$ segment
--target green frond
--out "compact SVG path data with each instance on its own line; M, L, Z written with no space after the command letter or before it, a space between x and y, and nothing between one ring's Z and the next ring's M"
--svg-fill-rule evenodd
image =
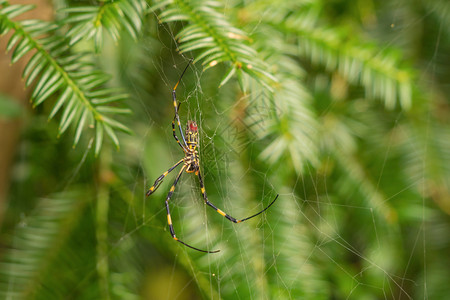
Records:
M367 97L374 98L383 99L387 108L394 109L397 99L402 109L409 109L411 105L412 90L412 78L411 71L400 67L400 57L393 51L378 52L379 50L371 45L363 45L351 41L347 41L349 34L344 30L340 31L338 28L328 29L318 28L314 26L308 26L300 27L298 24L287 21L285 25L287 29L296 33L299 39L299 49L300 53L310 58L313 63L323 65L330 71L336 70L346 78L351 84L360 84L365 87Z
M266 88L271 89L271 83L276 82L277 79L267 71L268 67L262 60L258 58L258 53L251 47L246 44L250 41L245 32L231 25L230 23L219 10L222 6L221 2L213 1L180 1L164 1L152 7L153 10L161 10L159 16L160 22L165 22L186 21L188 24L175 36L180 43L179 48L181 53L196 51L195 61L201 61L205 69L211 68L220 63L229 63L229 70L225 74L220 84L222 86L236 73L242 83L242 73L235 70L240 70L265 85ZM246 89L243 85L241 88Z
M75 194L66 193L49 198L40 199L31 215L26 217L22 222L18 224L15 230L13 239L9 248L4 254L0 263L0 297L3 299L27 299L38 290L47 271L58 252L70 235L73 228L77 225L77 221L82 211L82 207L86 204L82 197L76 197Z
M256 133L259 138L271 141L260 154L260 158L274 164L287 157L298 174L303 172L305 164L318 165L318 142L317 138L318 130L318 124L312 104L312 96L301 80L305 74L297 62L289 56L281 54L272 54L269 60L278 70L277 75L280 81L273 93L253 89L254 93L251 94L252 102L248 112L247 123L252 131ZM283 48L284 41L273 36L271 43ZM263 47L270 52L272 45L263 45Z
M12 52L12 62L15 62L31 51L35 51L23 71L26 87L35 84L30 100L35 108L55 94L57 100L49 115L49 119L53 118L58 111L62 110L62 114L59 129L59 134L63 134L70 126L75 126L75 132L74 147L79 142L81 134L89 128L95 128L108 126L107 133L118 148L118 140L113 130L120 130L128 133L132 132L128 128L119 122L106 116L110 116L131 112L126 109L106 105L126 99L127 95L121 93L117 96L112 89L104 89L110 77L97 70L91 62L87 53L71 53L67 46L65 38L59 36L56 31L57 26L52 23L36 20L15 21L10 18L16 16L21 12L29 10L31 6L4 6L0 11L0 19L5 32L10 30L14 31L8 42L7 50ZM96 155L100 150L101 144L97 139L96 148Z
M288 79L283 78L283 82L273 95L268 94L269 101L274 103L275 116L257 114L257 108L261 106L256 105L255 112L249 112L249 120L253 121L251 128L258 134L261 139L271 137L271 142L260 155L261 159L268 160L271 164L275 164L280 161L283 156L289 157L297 173L302 174L306 161L314 165L318 162L317 157L318 151L316 138L318 125L315 118L311 105L311 98L307 90L297 81L293 79Z
M413 75L411 69L403 67L400 53L394 49L387 48L381 51L375 45L368 43L362 44L360 40L353 38L348 28L338 27L331 28L318 23L319 14L314 3L299 9L294 13L287 7L283 6L276 8L263 6L255 6L259 9L249 11L255 19L259 18L263 10L271 9L270 17L265 21L272 27L280 30L288 36L294 37L297 42L298 55L308 58L314 64L323 66L330 72L339 72L350 84L361 85L365 88L367 98L384 100L385 106L389 109L393 109L397 101L402 109L410 109L412 100L412 87Z
M70 45L73 45L79 41L93 39L96 51L99 52L102 46L103 40L103 32L107 31L116 43L120 38L121 31L126 31L136 41L142 28L142 22L146 9L147 3L143 0L120 0L118 1L108 1L104 2L99 6L79 6L62 9L61 12L69 15L64 19L64 23L68 24L71 26L67 34L70 39Z

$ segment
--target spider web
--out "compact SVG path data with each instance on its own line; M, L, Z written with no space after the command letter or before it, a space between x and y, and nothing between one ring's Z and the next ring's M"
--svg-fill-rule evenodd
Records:
M191 57L177 52L176 30L171 26L163 25L157 51L150 40L144 52L153 54L144 59L143 68L154 68L165 86L164 90L142 91L140 82L132 84L137 94L135 111L142 120L136 131L138 137L124 137L124 147L115 165L125 170L123 177L129 179L129 185L117 187L116 194L127 188L136 196L127 204L110 203L110 211L127 211L112 219L119 223L109 238L112 242L89 273L84 276L77 287L82 287L98 273L101 262L110 261L111 281L105 287L123 299L141 296L147 299L196 299L202 295L208 299L298 299L299 295L307 299L359 299L372 291L373 298L398 299L412 299L411 286L423 291L423 299L430 297L427 287L428 236L425 197L420 205L419 230L413 227L414 245L397 256L388 255L389 251L396 251L392 238L403 236L386 224L391 220L380 218L379 208L414 188L406 185L385 195L371 206L357 201L359 194L338 177L333 177L337 182L332 184L327 170L333 167L333 157L324 158L323 173L306 168L305 175L285 176L283 163L263 168L258 155L266 145L258 137L255 129L248 125L248 118L263 119L272 115L273 109L263 101L255 108L252 99L266 96L263 88L252 89L249 94L239 94L238 88L230 82L220 89L204 89L205 86L218 86L221 78L197 64L190 67L177 89L177 100L181 103L180 116L184 127L187 120L197 120L200 136L199 150L202 174L209 200L228 214L240 220L265 208L279 193L279 198L269 210L248 222L233 224L205 205L201 196L197 178L192 174L183 174L170 203L173 224L178 238L195 247L210 250L221 249L219 254L202 254L171 240L166 220L164 200L180 167L168 175L155 194L145 198L145 192L158 176L185 155L172 137L171 123L173 114L171 90ZM382 171L376 178L375 195L384 183L385 167L396 143L396 134L406 129L397 124L388 137ZM360 232L375 236L376 243L369 248L343 228L356 224L362 226L353 230L355 236ZM409 267L418 259L422 259L423 283L411 279ZM331 291L333 284L326 283L329 278L339 278L348 289L341 294ZM65 179L65 186L71 186L87 158L87 151L71 178ZM430 74L435 74L436 62L429 61ZM417 175L417 182L423 182L426 178L423 171ZM402 257L402 262L387 261L386 257ZM341 186L339 192L328 193L332 186ZM127 278L126 273L138 272L139 277ZM260 121L258 130L264 130L266 123ZM358 217L355 224L345 216ZM439 41L436 41L435 52L440 50ZM133 61L135 53L129 53L129 60ZM152 96L157 99L166 102L154 103ZM418 249L422 249L422 257L418 257ZM120 262L125 255L132 258ZM255 115L246 115L247 108ZM348 261L355 261L352 269Z
M142 210L142 216L130 204L125 222L137 225L130 231L126 229L114 247L120 247L125 239L142 231L151 231L144 235L154 243L173 244L161 248L171 250L170 259L156 255L148 260L149 268L147 281L149 285L144 291L144 295L152 295L157 299L171 299L196 298L198 293L213 299L229 298L238 299L294 299L303 292L306 298L325 299L329 294L325 275L317 270L327 266L340 275L342 280L348 283L347 293L337 298L356 299L361 298L360 289L372 291L373 295L384 295L384 299L412 299L413 295L404 286L420 284L408 277L408 269L421 243L423 250L423 260L426 261L426 250L425 197L422 204L422 227L414 233L416 242L412 249L407 249L403 255L409 258L401 266L393 267L393 262L384 260L386 251L394 250L390 247L392 228L382 223L389 221L379 217L379 207L354 202L355 192L342 187L349 198L341 202L328 195L327 173L315 174L309 170L289 184L271 174L283 168L263 170L259 167L254 154L265 147L240 113L252 105L251 98L264 97L264 89L254 89L249 94L236 97L232 87L206 91L202 88L205 82L216 81L218 86L219 79L212 77L197 64L190 67L177 90L178 100L181 104L180 115L183 125L190 119L198 121L200 134L199 151L203 176L209 200L222 210L239 219L253 214L267 205L278 192L281 198L264 214L244 224L233 224L203 204L196 177L184 172L170 202L173 223L178 237L193 246L210 250L220 249L221 253L207 255L191 250L171 240L165 218L164 199L177 173L173 171L165 180L157 192L149 198L136 199L148 208ZM148 180L143 186L148 188L159 175L184 155L172 137L169 114L162 120L156 120L145 99L141 98L141 107L149 120L142 132L142 140L135 148L144 149L140 168L147 170ZM170 91L191 57L174 53L177 46L174 29L165 25L163 32L171 37L170 41L161 37L160 55L167 58L169 51L169 61L150 61L166 87L165 112L172 110ZM364 231L376 236L376 245L369 251L361 247L352 236L345 236L341 229L346 215L361 217ZM413 187L408 186L380 199L382 206ZM352 257L363 266L349 270L347 264L341 261L342 257ZM385 151L385 166L395 138L392 133ZM428 298L426 273L427 265L423 262L424 274L423 298ZM272 108L262 105L255 112L269 116ZM383 171L378 178L375 194L382 183ZM271 296L269 287L279 286ZM378 282L368 279L375 276L382 279ZM417 182L426 179L423 173ZM314 191L306 191L310 185ZM134 177L139 181L140 173ZM266 124L258 123L263 129ZM157 143L155 135L161 140Z
M258 142L257 136L240 116L229 119L230 112L248 104L248 98L264 96L263 90L253 90L250 94L229 102L225 105L217 105L215 99L224 99L222 90L204 92L201 82L212 79L199 66L193 65L188 71L177 90L178 100L181 104L180 116L183 124L190 118L198 121L201 138L199 148L202 171L209 200L222 210L237 218L242 218L258 212L271 201L276 193L280 193L280 200L263 215L252 221L237 225L231 223L203 204L195 176L183 175L170 202L173 223L178 237L193 246L210 250L221 249L219 254L203 255L171 241L166 223L151 224L157 219L165 220L164 198L176 175L176 171L169 175L156 194L146 201L158 203L156 210L149 212L145 209L142 219L134 213L128 216L137 224L136 231L143 226L165 233L157 236L173 243L175 259L151 271L150 283L161 276L164 280L157 280L160 285L148 289L148 295L154 294L156 288L163 291L159 299L182 299L184 295L192 293L193 286L198 285L206 296L215 299L230 297L240 299L269 299L270 295L264 293L264 287L271 284L266 280L275 280L284 292L277 295L281 299L294 299L296 294L293 290L302 289L315 292L318 298L323 298L328 292L320 290L323 277L312 269L317 265L317 256L326 257L325 264L333 265L349 282L347 298L352 299L361 285L366 285L364 277L379 273L384 280L377 286L370 287L377 295L381 289L386 298L408 299L412 298L402 286L410 279L397 272L393 272L380 256L385 245L378 237L381 225L372 207L350 204L335 204L333 200L322 195L318 190L327 188L327 176L306 178L299 176L289 189L281 182L272 182L264 170L253 166L256 162L243 160L242 157L261 148L253 145ZM345 212L361 215L366 221L370 231L377 235L379 253L368 255L339 233L339 216ZM142 140L151 140L155 131L162 131L165 138L163 147L170 149L163 160L159 157L161 148L149 150L147 154L164 163L152 170L145 186L150 186L156 177L184 155L173 139L170 126L170 118L160 125L150 122ZM181 74L190 57L173 53L171 63L153 62L167 88L167 106L172 110L170 90L176 82L165 73L167 64ZM339 260L334 258L330 249L356 257L366 265L361 271L349 272ZM305 185L305 181L312 183L316 190L314 198L305 192L302 198L295 191ZM174 31L166 25L165 30L172 38L172 42L163 46L163 51L171 51L177 47ZM285 260L294 259L301 262L298 269L290 269ZM258 107L258 113L269 115L270 106ZM251 183L254 177L265 184L261 187ZM153 116L143 102L149 121ZM307 232L311 227L319 233L313 236ZM416 236L425 242L424 233L418 232ZM299 236L290 239L286 231ZM214 120L208 115L204 111L212 111ZM138 148L151 147L143 142ZM275 276L264 276L269 272L273 272ZM276 235L281 232L285 234L281 237ZM263 122L257 126L266 126ZM388 146L386 156L390 150Z

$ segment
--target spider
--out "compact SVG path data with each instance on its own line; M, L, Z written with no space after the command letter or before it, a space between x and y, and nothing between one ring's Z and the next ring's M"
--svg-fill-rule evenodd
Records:
M259 212L249 217L242 219L237 219L229 215L217 207L208 200L200 170L200 162L198 152L196 149L198 145L198 127L196 122L189 120L187 123L187 127L184 136L181 126L178 111L181 104L177 104L176 94L176 90L184 74L192 61L191 59L179 78L172 91L173 103L175 111L175 115L172 121L173 136L178 144L182 149L185 155L184 158L181 159L156 179L154 183L147 192L145 196L149 196L155 192L166 176L178 166L182 164L182 166L171 187L165 201L165 205L167 213L167 222L169 226L171 236L175 240L188 247L201 252L210 253L218 253L220 250L209 251L200 249L192 246L184 242L177 238L173 226L169 206L169 201L181 176L184 171L188 173L193 173L199 178L200 189L205 203L221 215L230 221L236 223L240 223L250 219L266 211L277 199L278 195L275 198L269 205ZM182 142L177 138L175 120L177 123Z

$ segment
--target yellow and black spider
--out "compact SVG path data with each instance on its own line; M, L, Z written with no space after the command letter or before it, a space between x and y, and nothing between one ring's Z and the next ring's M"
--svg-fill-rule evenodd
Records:
M275 198L268 206L261 211L249 217L238 220L219 209L208 200L203 181L200 172L200 165L198 153L196 149L198 144L198 128L196 122L189 120L187 123L187 127L185 132L186 138L184 135L181 126L178 111L180 105L177 104L176 95L176 89L188 67L192 60L190 60L173 89L172 93L175 112L174 118L172 122L173 136L182 149L186 156L180 160L160 176L156 180L145 195L150 196L157 189L165 177L174 169L181 164L183 165L170 189L165 202L167 213L167 220L172 238L186 246L198 251L209 253L218 253L220 250L209 251L196 248L182 241L176 237L171 218L169 206L169 201L181 176L184 171L188 173L195 173L199 180L201 193L206 204L211 207L217 212L232 222L239 223L250 219L260 214L269 208L277 199L278 195ZM181 143L177 136L175 126L175 119L177 122L179 131L181 136L182 141Z

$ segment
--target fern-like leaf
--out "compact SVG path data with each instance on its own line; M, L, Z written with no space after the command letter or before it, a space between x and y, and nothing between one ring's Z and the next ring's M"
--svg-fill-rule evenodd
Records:
M12 62L15 62L33 49L35 52L24 69L23 74L26 86L36 83L31 96L31 101L34 107L41 104L53 95L58 95L56 103L48 118L53 118L58 111L62 110L62 114L59 127L59 134L63 134L71 125L75 127L75 133L74 146L78 143L82 132L87 128L97 128L96 132L100 131L99 127L108 127L107 133L118 148L119 142L113 130L120 130L128 133L132 132L128 128L119 122L107 116L111 116L120 113L130 113L129 110L106 106L108 104L126 99L126 94L114 95L112 91L104 87L110 77L95 69L94 65L88 60L89 56L84 53L71 53L65 38L58 35L55 23L34 20L15 21L11 19L32 8L32 6L14 5L4 5L0 10L0 18L3 35L10 30L14 31L9 40L6 51L12 51ZM98 155L102 144L97 140L95 150Z
M290 30L295 31L299 38L299 47L300 53L308 57L316 64L325 65L329 71L337 70L347 80L353 84L359 84L365 87L366 94L368 98L372 98L383 99L385 104L386 108L391 109L395 107L397 99L402 109L410 109L412 100L412 79L410 70L404 69L400 66L400 58L397 52L393 50L388 50L381 52L376 48L369 44L354 43L346 40L349 34L343 29L317 29L314 25L301 27L295 22L287 22L286 25Z
M298 63L288 55L278 54L274 51L269 60L277 68L280 81L273 93L263 89L255 89L251 96L252 105L250 106L246 120L251 129L261 139L270 139L270 142L260 154L261 159L266 160L272 164L275 164L288 156L297 174L302 173L306 162L316 166L318 159L318 147L317 143L318 123L312 105L312 96L301 80L305 73ZM281 40L272 35L271 45L266 43L263 48L270 51L273 44L281 46L285 43Z
M82 208L86 201L82 201L83 197L76 197L67 193L66 194L39 200L33 213L24 219L17 227L15 231L14 238L10 247L4 254L0 263L0 297L3 299L30 299L31 294L38 289L46 271L76 224Z
M258 134L259 138L273 137L270 143L259 156L272 164L280 161L284 156L289 157L297 173L302 173L305 163L316 164L318 151L316 134L317 134L317 124L310 104L311 100L310 96L306 90L296 81L292 79L283 79L283 85L272 94L268 94L267 97L272 102L277 104L274 109L276 116L271 116L264 113L257 113L261 106L257 104L254 109L249 112L248 120L253 131ZM263 102L261 98L255 101Z
M223 85L236 73L241 83L243 81L243 73L247 74L257 80L271 90L270 83L278 81L275 77L267 71L267 66L262 60L258 59L258 53L252 48L245 43L250 40L243 31L231 25L224 15L217 10L223 5L216 1L163 1L153 6L153 10L161 9L159 16L160 22L164 22L187 21L189 24L177 34L176 38L180 43L179 49L182 53L192 51L198 51L195 61L202 61L202 65L207 69L221 63L227 62L231 64L230 68L225 74L220 85ZM244 90L245 86L241 84Z
M102 2L102 6L84 6L70 7L60 11L69 15L63 21L71 26L67 34L70 38L70 46L84 39L94 39L95 49L99 52L103 42L103 31L107 30L116 43L120 38L120 31L125 30L136 41L142 27L143 16L146 10L146 2L142 0L121 0L117 1L112 1Z
M339 72L350 84L361 85L365 88L367 98L383 99L386 107L390 109L394 108L397 101L403 109L410 108L412 100L412 87L413 75L410 69L402 66L399 52L391 48L387 48L381 51L371 43L363 43L359 40L354 39L347 29L342 27L336 27L330 28L319 23L319 13L315 3L303 3L301 9L292 10L291 6L295 4L291 0L289 4L274 8L269 2L249 7L248 11L255 20L259 20L261 14L270 10L270 14L266 14L265 23L278 32L282 32L288 37L296 39L297 51L291 50L293 54L303 56L310 60L313 64L326 67L329 72Z

